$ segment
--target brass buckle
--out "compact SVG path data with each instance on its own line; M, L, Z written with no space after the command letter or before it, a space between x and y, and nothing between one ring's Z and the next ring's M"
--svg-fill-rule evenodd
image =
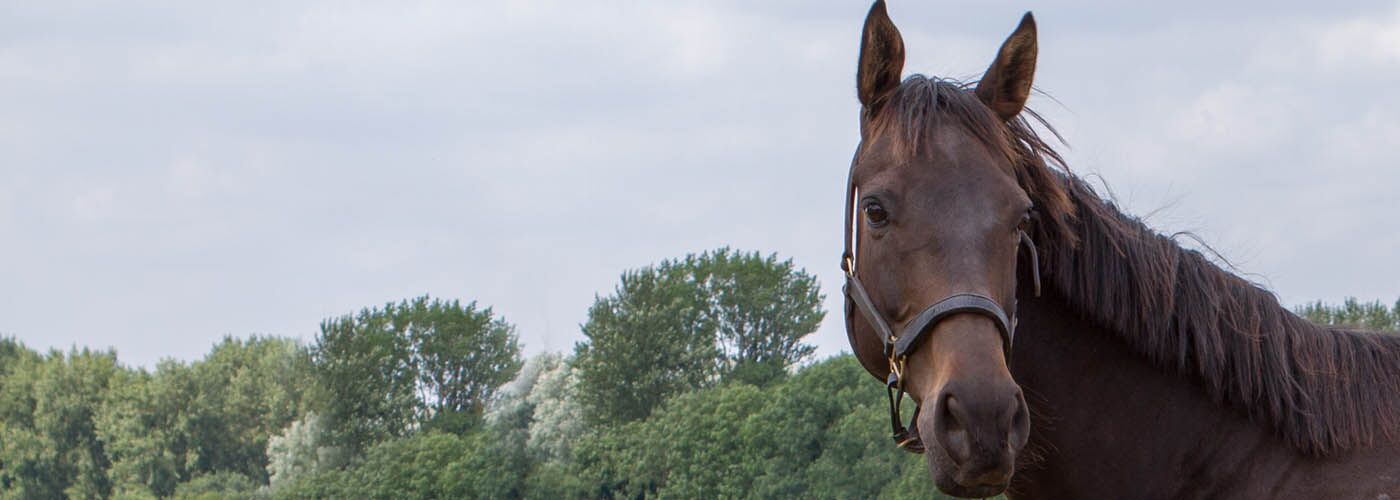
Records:
M897 388L902 389L904 379L903 374L905 366L905 358L898 357L892 353L890 354L889 359L891 373L895 376L895 380L898 385ZM893 344L893 340L892 338L891 344Z

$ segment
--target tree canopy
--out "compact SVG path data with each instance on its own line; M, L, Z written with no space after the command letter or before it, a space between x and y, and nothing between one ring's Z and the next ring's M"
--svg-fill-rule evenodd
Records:
M600 423L620 423L646 417L653 408L672 395L705 386L716 372L719 352L714 341L714 331L705 315L704 298L689 277L688 269L676 262L663 262L660 266L625 272L613 295L596 299L582 328L588 340L575 346L575 363L579 370L579 392L591 420Z
M322 416L327 419L328 440L355 453L387 438L403 437L424 426L458 432L474 426L495 389L513 377L521 364L517 337L513 327L488 309L477 309L476 304L437 300L424 296L324 321L312 351L312 368L319 389L327 392L318 401Z
M151 369L123 366L111 350L34 351L14 339L0 337L0 499L59 498L181 499L440 498L940 498L929 481L924 460L890 446L884 393L849 353L807 363L813 348L801 341L823 318L816 279L775 256L718 249L625 272L611 295L596 298L573 355L542 352L523 362L514 328L486 307L420 296L326 320L312 344L276 337L224 338L198 361L164 360ZM1339 327L1400 330L1400 308L1350 299L1338 305L1307 304L1297 311L1315 322Z
M822 296L816 279L786 260L723 248L625 272L611 295L597 298L582 329L587 339L575 348L580 397L593 422L620 423L644 418L660 403L673 395L735 377L760 385L784 374L792 366L810 356L814 348L800 340L816 330L825 314L821 307Z
M760 385L772 376L808 358L816 350L813 346L800 342L802 338L816 331L825 315L821 307L823 298L816 278L795 267L791 260L778 261L776 254L763 256L756 252L746 253L722 248L695 256L687 256L685 262L706 301L704 311L715 330L723 358L721 370L726 376L739 376Z

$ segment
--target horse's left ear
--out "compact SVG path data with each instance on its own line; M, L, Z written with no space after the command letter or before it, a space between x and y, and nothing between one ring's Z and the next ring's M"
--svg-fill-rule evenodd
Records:
M1027 12L1016 29L1002 45L995 59L976 88L976 96L1004 120L1010 120L1020 113L1029 97L1031 91L1038 50L1035 20L1031 13Z

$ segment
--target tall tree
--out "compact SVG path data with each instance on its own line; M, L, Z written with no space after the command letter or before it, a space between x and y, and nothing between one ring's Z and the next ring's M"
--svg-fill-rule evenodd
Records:
M0 337L0 383L3 383L3 376L19 363L22 357L36 357L38 354L31 350L18 340L12 337Z
M405 436L413 430L426 426L461 433L473 427L496 388L513 377L521 365L518 342L513 327L487 309L478 309L475 305L424 297L387 304L381 309L364 309L355 315L325 320L312 353L315 377L323 393L318 397L330 440L353 454L385 438Z
M44 446L34 430L34 409L36 405L34 386L38 379L43 365L43 357L13 338L6 338L0 341L0 498L9 498L11 494L18 498L42 496L43 492L56 491L38 483L37 473L43 467L40 456Z
M513 378L522 365L517 338L511 325L493 315L490 309L478 310L473 302L464 307L457 301L429 300L427 296L400 303L391 313L396 326L405 332L413 348L413 362L417 365L419 399L426 418L443 430L461 432L483 413L486 404L499 387Z
M666 261L657 266L625 272L612 295L596 299L582 328L587 341L576 344L575 365L579 371L578 394L590 421L597 423L620 423L644 418L659 404L671 395L703 386L712 381L716 372L718 353L713 326L706 314L706 300L692 278L689 267L680 262Z
M5 468L0 474L0 484L20 498L79 498L108 497L112 491L108 470L110 463L96 431L95 419L110 383L120 370L113 352L82 349L64 353L55 349L41 360L27 358L6 375L0 399L0 410L5 419L0 425L0 462Z
M823 298L817 278L795 267L790 259L779 261L775 253L764 257L757 252L742 253L726 247L686 258L686 263L707 300L706 315L717 330L717 337L724 356L724 375L760 385L811 355L816 348L800 341L818 328L825 314L821 307Z
M295 340L257 336L244 339L225 337L204 359L188 364L170 360L160 362L153 374L143 370L118 374L104 400L96 428L112 462L111 475L118 494L145 491L160 498L175 494L177 484L210 474L239 475L256 484L267 484L267 443L271 436L290 424L300 414L304 381L308 374L305 351Z
M393 330L387 313L377 309L365 309L354 315L324 320L312 351L316 384L321 392L317 399L322 408L321 415L327 419L327 438L333 444L345 447L349 453L356 453L381 440L405 435L414 423L417 404L415 386L417 375L411 360L411 347L406 336L399 335Z
M270 438L293 422L301 413L305 388L299 381L307 376L309 369L308 353L292 339L254 336L246 339L226 337L203 359L190 365L189 376L197 397L190 409L189 430L194 456L191 466L196 473L234 472L244 475L261 484L267 483L265 449Z
M618 423L644 418L659 404L672 394L704 386L724 377L762 386L784 374L788 368L811 355L814 349L800 340L815 331L824 316L820 288L815 278L794 266L791 260L723 248L626 272L611 296L596 298L583 329L587 340L576 345L575 365L579 375L578 394L593 423Z
M168 497L174 493L178 483L188 479L193 456L188 426L190 411L198 397L190 381L188 365L172 360L161 361L154 374L143 370L118 373L104 399L96 424L96 430L112 463L110 474L117 495L138 495L142 492L159 497Z

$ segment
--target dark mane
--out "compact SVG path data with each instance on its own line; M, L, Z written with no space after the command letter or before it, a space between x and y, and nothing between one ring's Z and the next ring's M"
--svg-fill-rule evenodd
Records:
M905 153L916 155L940 120L954 120L993 150L1010 158L1015 176L1037 206L1036 235L1048 288L1082 316L1118 334L1132 349L1156 365L1195 379L1211 397L1274 429L1286 442L1305 454L1326 455L1400 437L1400 336L1375 332L1325 329L1287 311L1270 292L1217 266L1198 251L1187 249L1123 212L1065 169L1061 157L1037 135L1026 115L1054 131L1029 110L1008 124L1000 121L968 91L970 85L915 75L904 82L870 125L896 135Z

